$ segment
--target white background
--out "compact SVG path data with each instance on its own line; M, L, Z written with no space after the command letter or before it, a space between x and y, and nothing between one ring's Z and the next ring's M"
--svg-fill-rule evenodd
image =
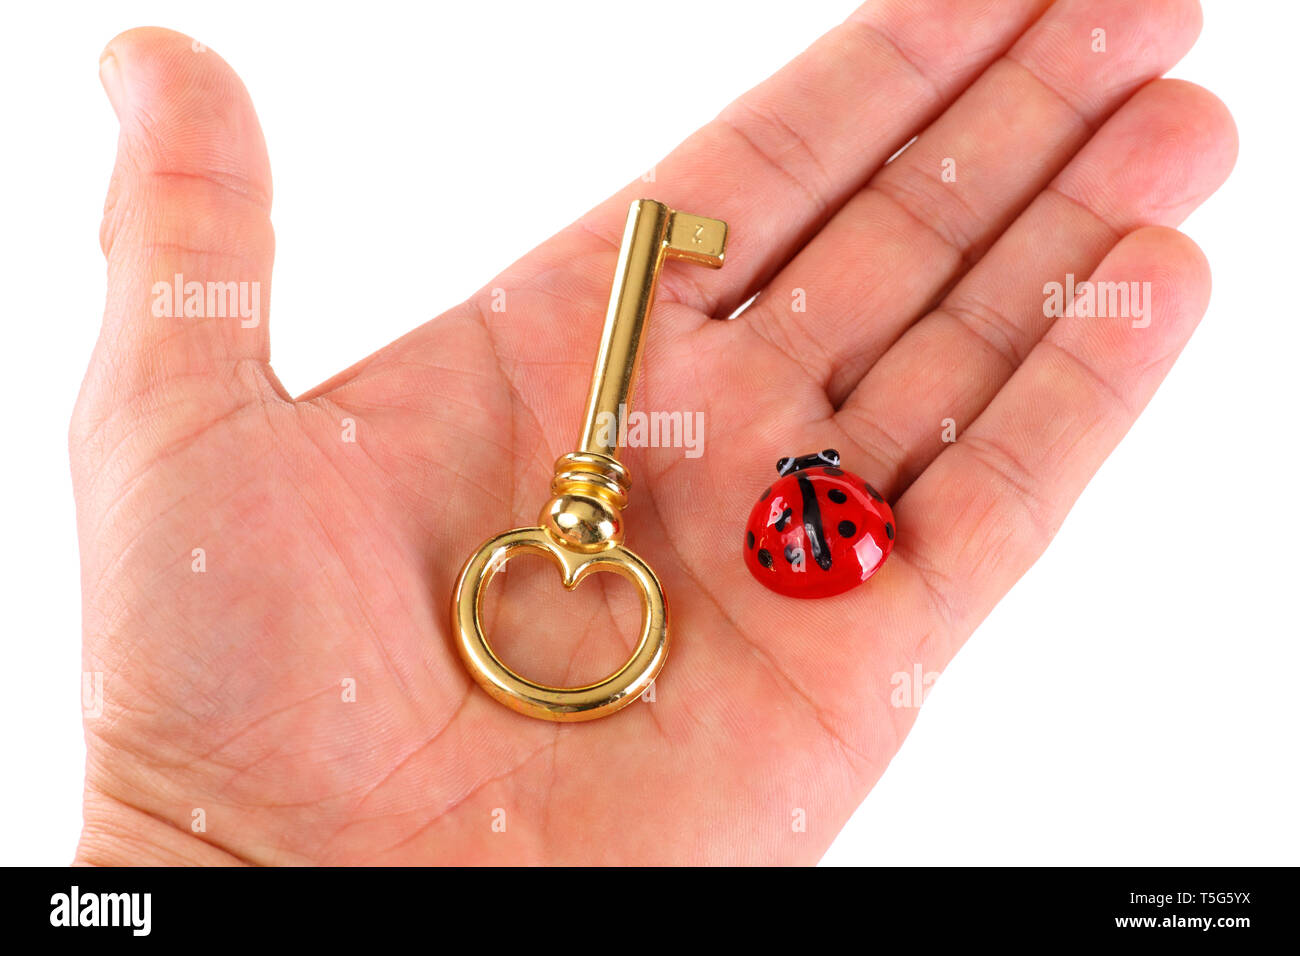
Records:
M148 2L4 5L0 233L7 359L0 381L5 522L0 552L4 645L0 669L0 863L61 864L71 859L79 827L81 763L78 564L65 428L101 315L105 281L96 233L116 143L116 122L96 78L99 51L122 28L155 23L187 32L222 54L245 79L262 118L275 175L274 366L290 392L302 391L467 296L515 258L647 168L683 138L845 16L855 3L662 0L649 3L460 3L435 6ZM1230 182L1182 227L1207 251L1216 281L1208 318L1140 423L1083 496L1052 548L983 626L938 683L900 755L828 853L826 863L1300 864L1297 753L1297 412L1296 187L1296 3L1205 0L1205 28L1196 50L1172 73L1214 89L1237 117L1242 153ZM702 77L662 69L630 52L656 44L692 46L710 67Z

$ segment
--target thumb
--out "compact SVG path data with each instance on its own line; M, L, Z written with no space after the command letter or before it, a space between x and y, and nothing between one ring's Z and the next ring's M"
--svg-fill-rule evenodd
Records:
M274 241L270 222L271 178L263 136L249 96L233 70L216 54L177 32L145 27L123 33L110 42L101 57L100 77L121 125L118 148L101 230L101 243L108 262L108 291L103 325L81 401L102 410L142 404L215 417L248 400L248 391L276 382L270 372L267 320ZM191 417L184 426L202 425Z

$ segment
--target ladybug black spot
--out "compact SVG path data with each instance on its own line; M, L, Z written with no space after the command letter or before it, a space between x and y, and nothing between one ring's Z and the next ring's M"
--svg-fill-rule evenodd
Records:
M766 500L769 496L771 492L771 487L769 487L760 495L759 501Z
M752 550L755 544L755 539L754 535L752 531L747 531L746 535L747 547Z
M775 527L778 532L783 532L793 516L792 509L787 507L775 523Z
M876 489L875 489L868 483L864 483L865 489L872 498L878 503L883 502L883 498Z
M773 559L771 553L765 548L763 549L759 549L757 555L759 563L765 568L770 569L773 567Z
M845 520L838 523L838 531L841 537L847 539L851 538L856 532L856 525L851 521Z
M847 501L847 497L843 491L839 489L832 489L828 491L828 498L834 503L839 504L843 504Z
M837 467L826 467L822 470L824 474L830 476L840 476L844 474L843 470Z
M791 564L803 559L803 554L802 549L794 545L787 545L784 550L784 556L787 562Z
M885 526L886 535L890 540L894 540L895 533L894 526L890 523L887 522Z

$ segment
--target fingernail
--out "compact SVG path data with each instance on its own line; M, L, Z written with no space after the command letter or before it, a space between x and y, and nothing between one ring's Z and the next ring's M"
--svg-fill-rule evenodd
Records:
M116 115L120 121L125 103L125 92L122 80L120 67L115 56L110 52L104 54L100 61L99 68L101 81Z

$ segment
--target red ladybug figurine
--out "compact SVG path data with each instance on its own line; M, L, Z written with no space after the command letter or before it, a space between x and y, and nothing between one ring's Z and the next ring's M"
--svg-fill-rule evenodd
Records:
M813 598L838 595L865 581L881 567L893 546L896 531L891 508L874 488L857 476L841 469L838 451L829 448L817 454L781 458L776 465L780 479L761 494L746 524L744 555L746 565L759 583L788 597Z

